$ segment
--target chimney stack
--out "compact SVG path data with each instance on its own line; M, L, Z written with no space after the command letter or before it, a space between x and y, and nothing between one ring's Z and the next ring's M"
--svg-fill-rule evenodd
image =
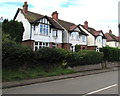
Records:
M86 20L84 23L84 26L87 30L88 28L88 22Z
M109 30L109 33L112 34L112 30Z
M52 13L52 18L56 20L57 22L58 20L58 15L57 11L56 11Z
M28 9L28 5L27 2L24 2L23 8L23 12L26 13L27 13Z

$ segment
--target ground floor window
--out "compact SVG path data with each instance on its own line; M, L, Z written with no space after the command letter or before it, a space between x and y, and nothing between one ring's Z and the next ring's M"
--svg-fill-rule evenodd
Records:
M57 44L53 43L52 44L52 48L57 48Z
M35 51L41 48L48 47L49 47L49 43L47 42L35 42L34 45L34 49Z

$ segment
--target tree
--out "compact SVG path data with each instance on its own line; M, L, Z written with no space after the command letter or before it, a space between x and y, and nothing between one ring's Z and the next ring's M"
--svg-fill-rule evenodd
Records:
M17 42L22 42L22 38L24 30L24 28L22 22L14 21L15 20L8 21L8 19L5 19L2 24L2 32L6 34L9 34L11 38L11 40L13 40Z

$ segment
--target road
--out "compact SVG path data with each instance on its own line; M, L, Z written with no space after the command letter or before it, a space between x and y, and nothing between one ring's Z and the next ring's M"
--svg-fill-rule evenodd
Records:
M85 94L82 96L86 96L92 94L118 94L118 71L111 71L113 72L108 72L97 74L90 75L79 77L66 79L53 81L50 82L40 83L24 86L17 87L11 88L3 89L3 94Z

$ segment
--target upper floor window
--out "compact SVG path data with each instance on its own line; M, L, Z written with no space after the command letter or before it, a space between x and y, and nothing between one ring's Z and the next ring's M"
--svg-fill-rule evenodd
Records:
M55 37L59 36L58 35L58 34L57 30L53 30L52 32L52 36Z
M72 32L71 35L71 39L79 40L79 33L77 32Z
M98 43L102 43L102 38L101 37L97 37L97 41Z
M45 35L47 36L49 32L49 25L44 24L40 24L40 34Z
M86 36L82 36L82 42L86 42Z

